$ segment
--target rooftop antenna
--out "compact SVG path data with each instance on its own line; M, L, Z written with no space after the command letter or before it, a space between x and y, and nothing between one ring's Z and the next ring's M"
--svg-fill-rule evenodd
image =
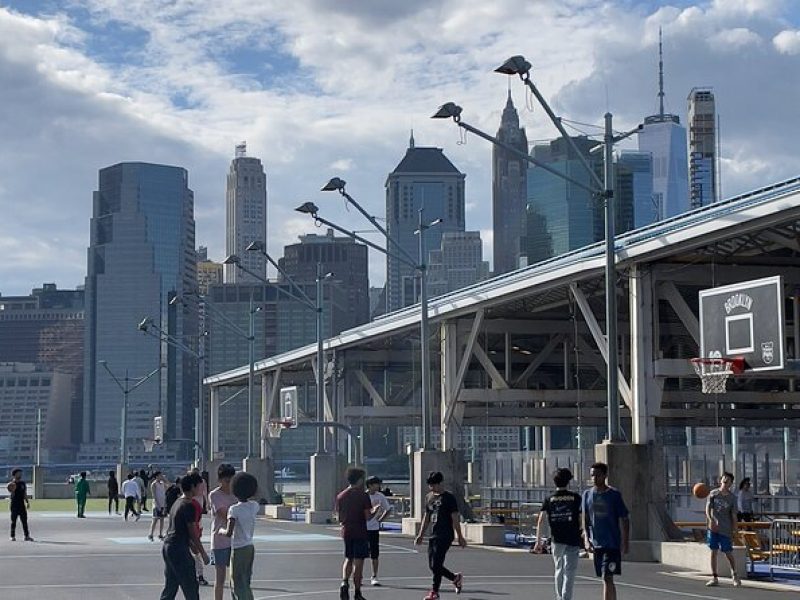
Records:
M658 94L659 100L659 115L663 120L664 114L664 88L663 65L663 56L662 33L662 28L659 26L659 90Z

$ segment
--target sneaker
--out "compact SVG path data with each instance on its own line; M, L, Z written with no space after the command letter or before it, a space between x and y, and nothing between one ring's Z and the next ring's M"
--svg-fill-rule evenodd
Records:
M718 580L716 577L714 577L706 583L706 587L715 587L719 585Z
M732 578L732 583L734 587L741 587L742 583L740 579L736 574Z
M438 592L434 590L430 590L423 600L439 600L439 594Z
M340 587L340 600L349 600L349 585L347 582L343 582Z
M381 584L376 576L372 576L370 582L371 586L381 586Z
M153 542L154 540L153 535L148 535L147 537L150 542Z
M455 573L453 583L455 590L456 594L460 594L462 590L463 580L463 573Z
M210 585L208 581L206 580L205 579L203 575L199 575L201 576L198 576L198 581L199 585L204 586L208 586Z
M135 517L135 521L138 522L140 520L141 516L141 514L137 514Z
M10 541L14 542L15 540L16 542L16 537L14 536L10 536Z
M363 596L360 589L356 589L354 593L354 600L366 600Z
M25 536L24 540L27 541L32 542L35 540L30 536Z
M158 539L163 541L165 539L164 535L160 535L159 534Z

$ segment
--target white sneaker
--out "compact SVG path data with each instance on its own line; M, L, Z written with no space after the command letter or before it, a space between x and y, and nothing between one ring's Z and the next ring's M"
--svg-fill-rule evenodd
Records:
M371 586L381 586L381 584L376 576L372 576L370 582Z
M714 577L706 583L706 587L715 587L719 585L718 578Z
M736 574L732 578L732 583L734 587L741 587L742 583L740 579Z

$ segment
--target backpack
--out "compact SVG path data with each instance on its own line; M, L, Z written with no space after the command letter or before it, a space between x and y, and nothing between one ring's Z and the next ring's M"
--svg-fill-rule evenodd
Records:
M166 512L169 513L172 507L181 494L181 490L179 486L173 484L168 487L165 493L166 505Z

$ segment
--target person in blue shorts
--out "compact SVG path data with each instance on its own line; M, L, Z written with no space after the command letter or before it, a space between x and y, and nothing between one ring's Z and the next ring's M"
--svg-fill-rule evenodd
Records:
M707 582L706 586L718 586L717 561L718 552L722 551L726 556L730 565L733 586L738 587L742 585L738 577L733 554L733 536L737 529L737 500L731 489L735 477L730 473L726 472L721 475L719 488L711 491L708 497L705 510L707 522L707 542L711 552L711 563L712 579Z
M590 477L594 486L583 493L582 505L584 520L584 540L587 550L593 553L596 576L603 578L603 600L616 600L616 589L613 576L621 574L622 555L628 553L630 529L629 513L621 494L618 490L607 485L608 466L600 461L591 466Z

